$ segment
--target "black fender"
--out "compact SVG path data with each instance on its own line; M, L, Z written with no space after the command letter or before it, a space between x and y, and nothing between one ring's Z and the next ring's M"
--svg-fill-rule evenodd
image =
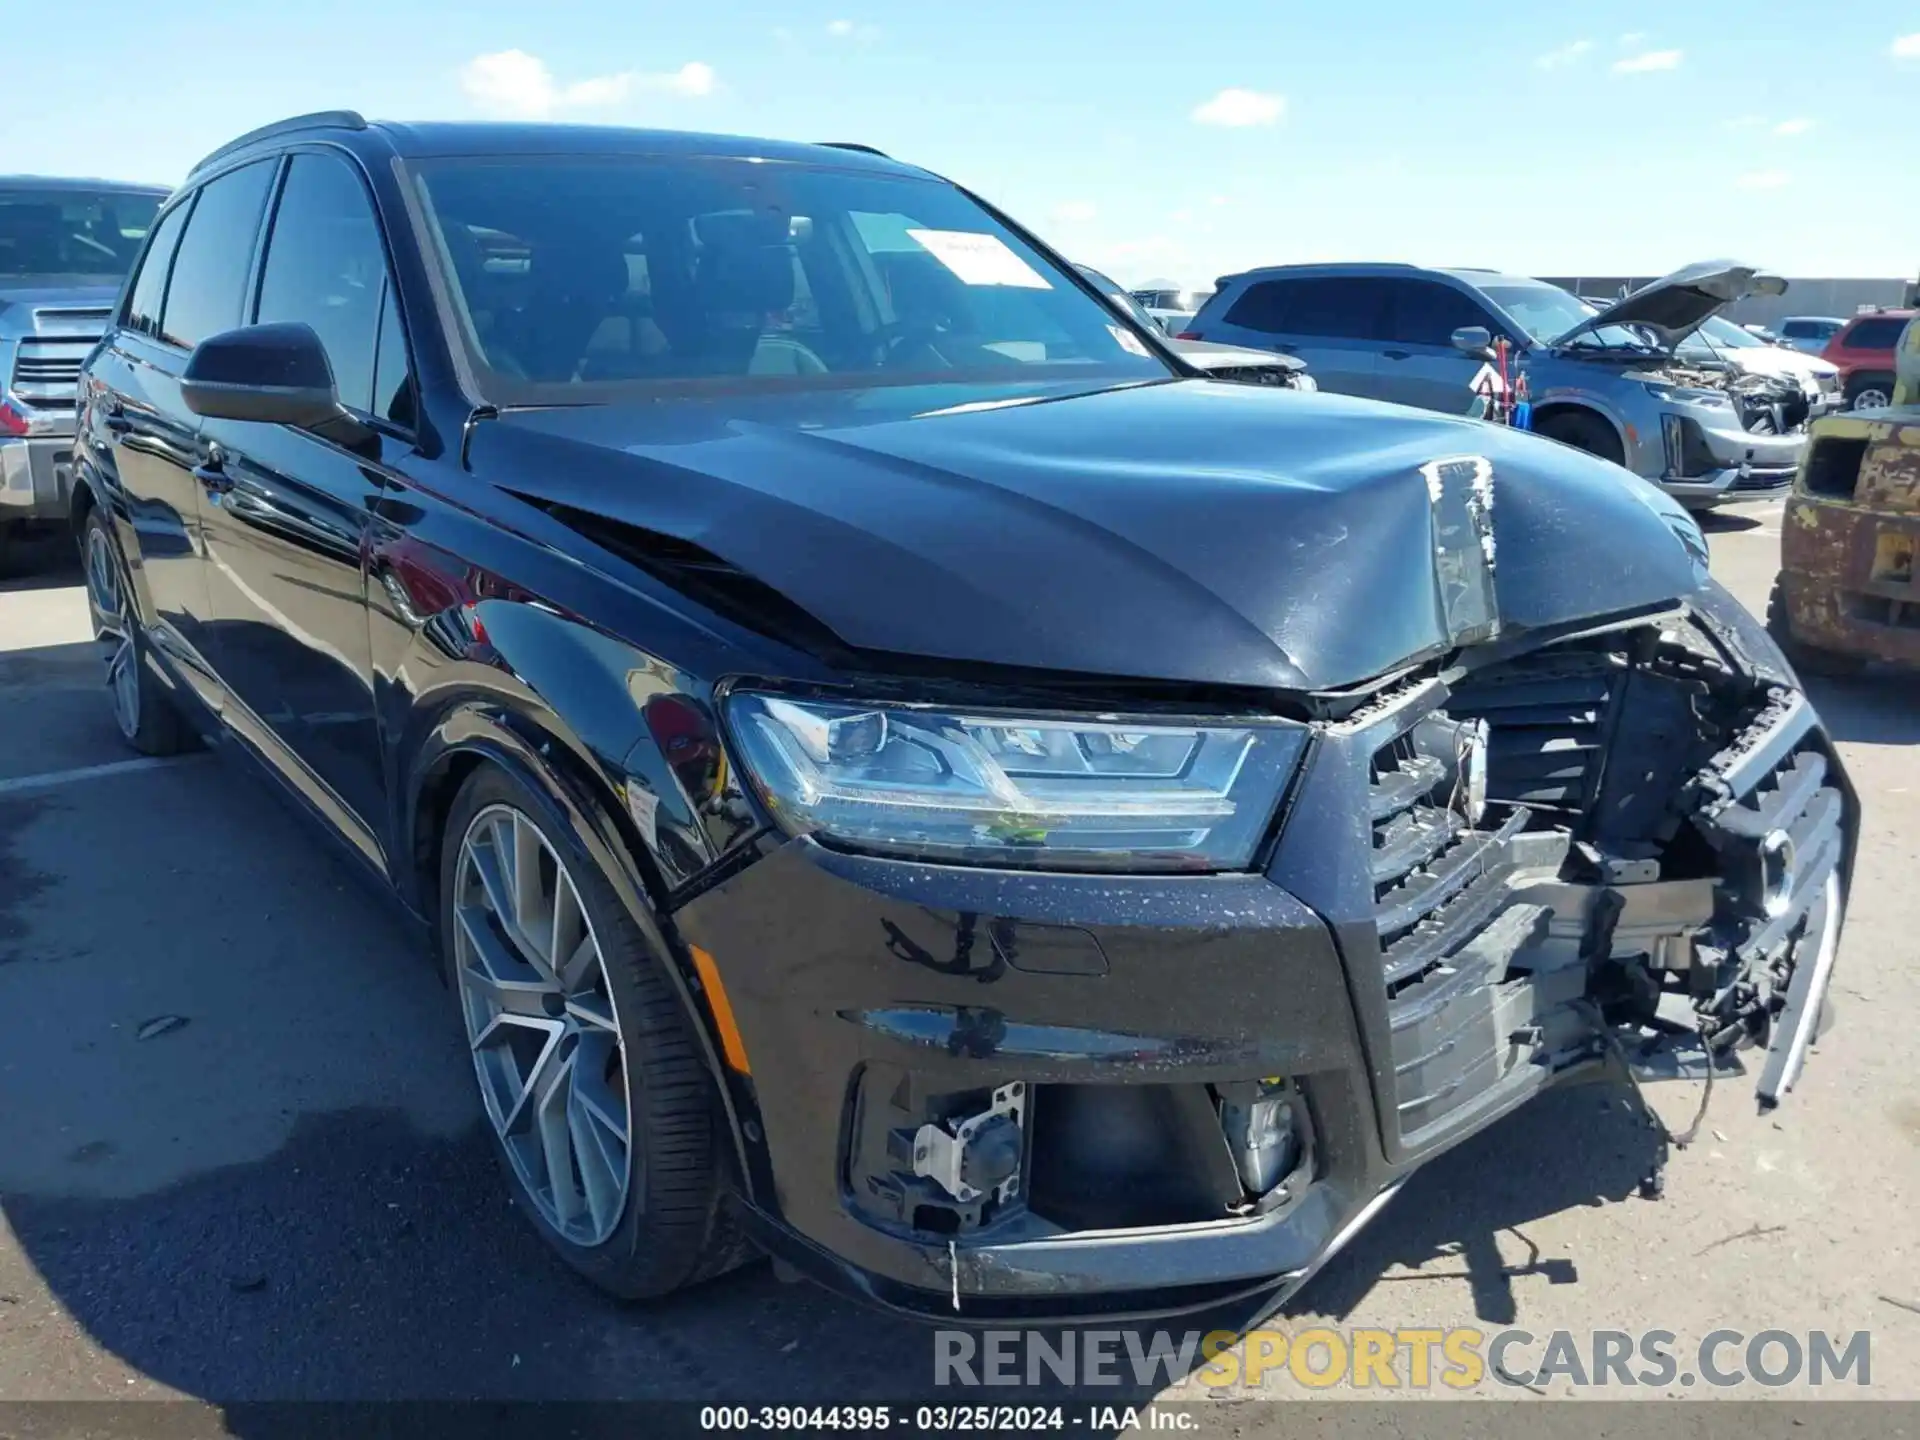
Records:
M750 1089L736 1090L698 994L698 976L684 941L653 902L658 880L649 878L634 826L624 818L605 776L594 773L578 752L526 712L490 699L457 704L437 718L419 752L407 809L415 824L409 835L415 844L438 839L418 832L418 821L443 815L459 785L480 764L493 764L515 777L542 803L541 823L572 839L600 870L635 923L653 939L721 1101L737 1178L754 1176L746 1140ZM429 889L420 883L413 896L433 929L438 929L437 867ZM436 844L406 854L439 854Z

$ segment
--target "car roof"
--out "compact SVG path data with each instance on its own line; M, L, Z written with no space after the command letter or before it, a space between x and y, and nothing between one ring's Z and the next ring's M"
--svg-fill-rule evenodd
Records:
M79 177L51 176L20 174L0 174L0 189L36 189L93 193L104 192L164 196L171 193L170 187L136 182Z
M737 136L638 128L529 122L434 122L368 121L352 111L328 111L279 121L237 137L196 163L194 177L218 163L258 150L275 151L297 141L323 138L338 141L357 151L379 150L404 159L474 156L640 155L753 159L831 165L837 168L921 176L929 173L855 142L804 143Z

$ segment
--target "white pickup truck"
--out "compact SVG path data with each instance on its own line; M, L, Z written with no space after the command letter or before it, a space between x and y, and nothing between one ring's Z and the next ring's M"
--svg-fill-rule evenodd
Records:
M10 542L32 527L64 519L67 513L76 384L84 359L106 327L121 286L161 200L169 193L163 188L102 181L0 176L0 574L5 572Z

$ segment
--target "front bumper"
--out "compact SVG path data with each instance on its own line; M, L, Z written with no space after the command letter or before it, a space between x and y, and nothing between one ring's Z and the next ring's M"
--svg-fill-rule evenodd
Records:
M1658 482L1669 495L1697 509L1744 498L1763 498L1789 491L1807 445L1807 434L1769 435L1754 434L1722 419L1703 420L1698 412L1680 416L1686 423L1679 434L1663 428L1665 470Z
M72 437L54 436L0 440L0 521L63 518L68 514L72 479Z
M750 1224L787 1260L833 1287L908 1313L969 1323L1157 1315L1297 1289L1419 1164L1608 1053L1588 993L1596 932L1635 954L1660 950L1670 888L1633 889L1615 920L1602 920L1604 884L1571 883L1568 837L1505 821L1471 825L1397 862L1439 816L1399 747L1449 704L1494 726L1493 780L1576 805L1605 769L1570 777L1563 756L1599 752L1632 688L1615 673L1550 658L1481 692L1423 681L1348 722L1320 728L1265 874L1175 877L1034 874L849 855L804 839L782 843L676 912L680 937L711 959L746 1060L728 1079L740 1129ZM1804 863L1781 915L1712 903L1715 952L1788 971L1827 884L1844 884L1858 808L1808 706L1800 701L1743 730L1703 771L1657 774L1626 803L1699 791L1701 835L1739 871L1757 838L1783 831ZM1025 1087L1026 1147L1015 1197L996 1209L950 1205L913 1169L916 1126L979 1109L1011 1086ZM1225 1090L1284 1080L1298 1098L1299 1149L1271 1190L1241 1189L1222 1134ZM1550 783L1531 769L1543 706L1558 718ZM1782 1034L1819 1010L1815 994L1777 1012Z

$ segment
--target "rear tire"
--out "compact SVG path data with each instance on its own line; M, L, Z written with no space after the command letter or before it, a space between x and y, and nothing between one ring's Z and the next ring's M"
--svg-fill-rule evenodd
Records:
M497 1156L515 1202L554 1252L595 1286L622 1299L655 1299L733 1268L754 1254L728 1209L726 1145L718 1095L669 972L665 942L651 922L637 923L587 852L558 821L553 808L512 774L489 764L474 772L453 802L442 837L438 943L469 1042ZM495 982L503 977L516 998L509 1007Z
M129 572L106 511L97 506L88 514L80 544L94 638L102 644L107 668L107 684L115 721L126 743L143 755L172 756L194 746L197 738L186 723L167 688L152 668L147 640L139 621Z
M1861 657L1837 653L1810 646L1793 636L1782 579L1776 578L1769 598L1766 619L1766 629L1798 672L1833 678L1845 678L1858 675L1865 670L1869 662Z
M1612 426L1598 416L1579 410L1558 411L1534 422L1534 432L1617 464L1623 464L1625 457L1622 442Z

